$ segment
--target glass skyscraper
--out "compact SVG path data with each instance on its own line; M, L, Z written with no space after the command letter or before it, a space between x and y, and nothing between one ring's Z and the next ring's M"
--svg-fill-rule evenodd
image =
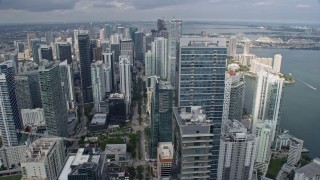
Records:
M179 60L176 66L176 75L177 79L176 83L177 91L177 97L178 107L200 106L205 110L208 120L212 121L214 125L211 130L213 134L213 141L211 170L210 179L216 179L217 175L218 160L220 143L221 126L223 117L225 81L226 62L227 56L226 39L210 38L181 38L180 43Z

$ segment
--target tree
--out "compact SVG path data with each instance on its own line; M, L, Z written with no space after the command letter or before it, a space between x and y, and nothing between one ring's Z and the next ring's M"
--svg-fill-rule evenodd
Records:
M132 180L135 179L136 175L136 171L134 167L132 166L133 167L128 167L129 178Z
M137 176L139 180L143 180L143 175L144 167L140 165L140 166L137 167Z

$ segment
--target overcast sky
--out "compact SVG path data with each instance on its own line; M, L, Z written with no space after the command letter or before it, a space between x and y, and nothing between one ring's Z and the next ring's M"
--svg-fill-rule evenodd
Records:
M240 21L292 22L309 23L320 23L320 0L0 0L0 23L44 22L77 22L123 20L154 20L158 18L163 18L168 19L175 17L185 20L217 20Z

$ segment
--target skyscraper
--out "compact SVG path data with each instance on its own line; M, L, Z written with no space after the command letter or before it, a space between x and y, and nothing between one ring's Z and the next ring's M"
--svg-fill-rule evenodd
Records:
M249 55L250 53L250 41L245 41L244 43L243 54L245 55Z
M66 105L67 103L67 108L68 110L75 109L76 107L75 102L74 85L73 78L73 74L72 65L68 64L67 59L59 64L60 70L61 79L62 85L62 90L65 97Z
M228 53L228 57L229 56L235 57L237 48L237 38L235 36L231 36L229 39Z
M104 29L100 29L99 35L99 39L102 41L106 39L105 36L105 30Z
M102 55L103 62L104 64L103 69L105 80L105 90L103 91L110 93L113 91L115 86L116 86L115 82L114 67L114 53L112 52L103 52Z
M167 82L163 81L160 81L160 79L157 79L157 80L153 94L152 101L153 101L151 111L151 118L152 116L151 125L151 149L150 154L152 158L156 158L157 154L157 147L159 142L172 142L172 112L173 100L172 102L173 94L173 89L171 85Z
M145 73L146 77L148 77L156 75L155 65L155 61L154 61L155 59L153 58L153 54L150 50L146 52L145 55Z
M168 40L162 37L159 37L154 39L154 42L152 42L152 57L154 58L155 64L155 75L159 76L163 79L167 79L168 69Z
M135 53L136 57L134 57L138 60L142 60L143 62L144 58L144 54L146 49L146 41L144 32L136 32L135 35L135 43L134 41Z
M53 65L46 68L40 66L39 75L39 82L40 86L42 103L45 116L45 120L48 132L51 135L64 137L68 137L68 129L65 127L68 127L67 120L68 120L67 111L66 101L63 92L61 84L62 84L60 68L58 65Z
M133 65L134 63L134 47L133 43L131 39L124 39L126 40L122 40L120 41L120 45L121 55L124 56L128 56L130 63L131 64Z
M109 39L112 33L112 28L110 24L105 24L104 27L105 38L108 39Z
M176 75L177 79L176 83L177 91L177 99L178 107L201 106L206 111L207 120L213 121L213 140L211 176L212 179L216 179L217 175L217 170L220 141L221 126L224 110L224 98L225 80L226 62L227 56L226 39L207 38L181 38L180 43L180 49L179 60L176 69L177 70Z
M33 108L31 109L38 108L42 108L41 92L40 89L39 79L39 75L38 71L28 71L22 74L19 74L19 76L26 76L28 77L28 81L30 90L31 99L32 99Z
M91 71L92 83L93 99L95 112L100 112L100 102L102 101L105 96L105 81L106 83L104 76L103 67L104 65L102 61L95 61L95 62L91 64Z
M36 38L36 34L33 32L29 33L27 33L27 40L29 52L30 51L33 49L32 46L31 40Z
M15 76L14 64L12 60L4 62L0 64L0 117L0 129L2 140L4 146L14 146L18 145L18 138L15 130L22 130L23 126L18 106L16 93L15 86Z
M41 45L38 50L39 58L39 60L43 60L45 59L49 61L53 61L53 59L52 48L49 46L45 45Z
M273 65L273 69L276 73L280 73L281 71L281 64L282 58L281 54L277 54L274 56Z
M289 147L289 151L287 161L287 163L292 166L298 165L296 164L300 161L301 157L301 154L303 149L303 145L304 141L300 139L296 138L291 138L290 146Z
M243 124L236 120L234 121L228 120L223 124L224 128L224 132L222 132L220 146L220 150L218 172L218 180L251 180L252 178L253 171L255 159L256 147L257 143L255 135L248 134L246 129Z
M36 39L32 39L30 40L31 46L32 50L31 48L33 59L33 61L38 64L39 64L39 58L40 60L39 55L38 49L39 49L41 44L41 40L37 38Z
M171 19L169 22L170 29L169 30L169 49L168 68L168 79L174 88L178 88L174 86L176 85L175 81L176 79L175 76L176 67L177 51L177 47L180 41L180 39L182 35L182 20L178 19Z
M67 60L68 64L71 64L72 63L72 59L71 46L69 43L65 42L57 42L56 45L56 56L57 60L60 60L62 62L66 60Z
M166 28L165 21L162 19L158 19L157 22L157 30L159 31L166 30Z
M88 33L84 31L80 31L78 35L79 58L80 66L81 86L82 87L83 99L84 103L87 103L92 102L92 97L91 78L91 73L90 66L92 61L91 57L90 48L90 38Z
M119 68L120 70L120 91L123 95L124 94L127 106L127 114L128 116L130 112L131 98L131 86L132 80L131 82L132 77L131 70L131 65L130 60L128 56L120 56Z
M258 76L255 93L254 94L252 114L252 132L256 132L256 123L260 120L264 121L265 120L269 120L273 121L272 133L271 138L273 142L276 132L278 126L279 126L281 114L281 105L282 97L284 86L284 79L275 74L271 71L259 71Z
M33 104L32 102L30 90L28 78L27 76L17 76L15 77L16 87L16 91L17 101L19 109L19 112L21 112L21 109L31 109L33 108Z
M241 121L242 116L243 112L244 101L245 95L245 86L244 75L240 73L238 73L234 75L231 75L231 88L230 99L228 119L233 120L237 120Z
M189 107L185 107L173 108L173 129L174 135L173 144L175 149L173 158L172 167L172 179L199 179L203 180L212 179L210 176L211 163L211 156L213 136L211 131L214 125L212 121L207 119L204 111L201 107L197 106L193 106Z

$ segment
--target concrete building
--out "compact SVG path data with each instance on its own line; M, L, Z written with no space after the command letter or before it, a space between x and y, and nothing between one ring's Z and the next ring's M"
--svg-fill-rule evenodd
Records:
M125 144L107 144L105 150L106 158L108 166L108 170L110 179L121 179L122 176L124 179L124 174L126 173L126 169L128 165L128 164L127 145Z
M38 179L55 180L58 178L59 174L63 167L64 162L66 157L65 153L63 140L60 138L41 138L34 141L28 148L26 152L27 153L27 157L25 161L21 163L22 173L22 180L27 179Z
M38 50L38 52L39 60L41 61L45 59L49 61L49 62L52 61L53 61L53 59L52 48L49 46L45 45L41 45Z
M71 44L70 44L67 42L57 42L56 45L56 59L62 61L68 60L67 61L67 63L70 64L72 63L72 57Z
M135 56L136 60L140 60L143 61L144 59L144 54L146 50L146 40L145 33L143 32L135 32L134 37L135 35L135 40L134 44L135 50Z
M254 132L257 138L257 150L255 164L255 168L265 175L266 175L267 170L271 154L271 145L272 141L273 127L275 126L274 121L260 120L256 123L255 131Z
M106 39L105 36L105 29L100 29L99 34L99 39L101 40L105 40Z
M108 125L118 125L122 124L126 122L127 112L126 108L127 108L125 97L123 94L120 94L116 93L114 94L110 94L107 101L108 107L108 113L109 117L108 120Z
M114 67L115 69L114 59L115 57L114 52L107 51L109 52L103 52L102 54L102 58L104 65L103 69L105 80L105 92L110 93L114 90L114 87L116 87L115 72Z
M100 103L105 97L105 86L106 86L105 82L105 77L103 71L103 67L104 65L102 61L97 61L91 64L91 70L92 86L93 96L94 108L95 112L100 112Z
M176 85L175 79L176 80L175 76L176 74L176 61L178 57L177 58L178 45L182 36L182 20L180 19L171 19L169 22L169 50L168 55L169 53L168 62L168 79L173 87L176 88L178 88L174 86Z
M303 145L304 141L297 138L291 138L290 146L289 147L289 151L287 159L287 164L292 165L290 166L295 166L300 160L302 151L303 149Z
M23 127L18 106L15 83L15 73L14 64L13 60L9 60L4 62L0 64L0 129L2 141L4 147L14 146L18 145L18 138L15 130L22 130Z
M257 74L261 71L272 71L272 66L267 65L258 61L256 60L258 59L254 59L251 61L250 72L251 72L255 74Z
M157 154L157 149L159 141L160 142L172 142L172 114L173 100L172 102L173 96L173 89L169 82L164 81L160 81L160 79L156 79L155 90L154 88L152 100L151 117L151 131L150 154L151 158L156 158Z
M153 54L150 50L146 52L145 55L144 59L145 61L145 73L146 77L148 77L156 75L155 64L155 59L153 58Z
M74 79L72 65L68 64L68 63L67 59L59 64L60 70L61 79L62 83L62 90L65 97L66 105L67 103L67 108L68 110L72 110L76 109L76 105L74 87Z
M277 54L274 56L273 63L273 69L276 73L280 73L281 71L281 66L282 58L281 54Z
M218 170L218 178L216 179L223 180L231 179L234 180L251 180L253 172L255 159L257 141L255 135L249 134L243 124L236 120L232 121L233 120L229 120L224 123L223 128L220 145L219 163Z
M44 126L45 124L44 112L43 109L37 108L35 109L21 109L21 113L23 124L24 127L29 126Z
M314 158L312 162L300 168L295 170L295 173L294 180L318 180L320 177L320 159L318 158Z
M173 124L174 140L173 145L175 149L173 158L172 171L172 179L188 179L193 180L191 179L205 180L210 179L210 173L212 157L212 147L213 135L211 131L213 127L213 122L207 118L202 108L198 106L192 106L190 107L185 107L173 108L173 117L174 121Z
M92 60L92 59L90 51L90 38L88 32L84 32L80 31L77 37L78 43L78 51L79 53L78 60L80 63L81 86L83 95L83 99L84 103L88 103L93 101L92 94L92 89L91 87L92 83L90 67Z
M174 154L172 142L159 142L157 150L157 175L158 179L165 180L165 179L169 180L171 176L171 171L173 159L173 152Z
M9 169L13 165L18 166L21 162L25 161L26 157L26 155L27 145L18 145L20 146L2 147L0 150L0 156L2 160L3 166Z
M162 37L156 37L152 43L152 57L154 58L155 66L155 75L159 76L163 79L167 79L168 69L168 40Z
M131 82L132 84L131 78L132 80L131 67L130 60L128 56L120 56L119 68L120 72L120 91L123 95L124 94L127 106L126 111L127 109L127 117L130 113L130 108L132 95L131 88Z
M177 72L176 90L177 94L176 93L178 107L201 106L205 109L207 119L213 122L217 126L214 126L213 131L214 136L212 154L212 173L210 178L215 179L217 176L217 172L218 158L220 146L220 137L222 120L227 113L223 108L228 108L229 104L224 105L229 101L225 101L225 77L227 53L226 43L225 39L211 38L180 38L180 49L179 60L176 68Z
M89 125L89 129L91 132L96 131L101 131L106 129L107 127L107 114L103 114L99 113L100 114L95 114L92 119L90 124Z
M231 90L230 97L229 110L228 119L233 120L238 120L240 121L242 117L244 104L245 92L245 86L244 75L240 73L236 73L238 74L232 74L231 77Z
M15 92L16 90L17 101L19 109L20 112L21 110L22 109L32 109L33 107L33 106L30 89L29 84L28 76L15 76L16 87Z
M135 64L134 63L134 46L132 40L133 39L122 39L120 42L121 57L122 56L127 56L131 65Z
M244 43L243 54L245 55L249 55L250 53L250 43L251 45L250 41L245 41Z
M233 36L232 35L229 39L228 50L228 56L230 56L235 57L236 56L237 44L237 37Z
M280 116L282 96L284 87L284 79L275 74L271 71L260 71L258 74L257 84L253 101L252 118L252 133L256 132L256 125L259 120L269 120L273 121L274 126L272 127L272 131L271 140L274 141L278 127L278 123L280 120Z
M67 111L67 107L65 98L61 84L62 84L60 67L57 65L53 65L46 68L42 66L39 71L39 81L41 93L41 96L45 118L46 126L49 134L55 136L68 137L67 122L68 116Z

